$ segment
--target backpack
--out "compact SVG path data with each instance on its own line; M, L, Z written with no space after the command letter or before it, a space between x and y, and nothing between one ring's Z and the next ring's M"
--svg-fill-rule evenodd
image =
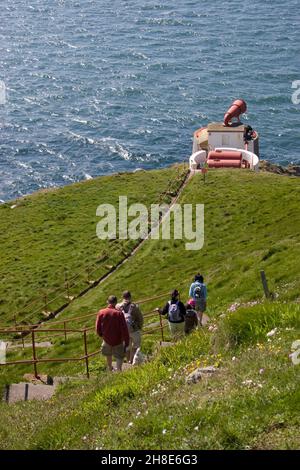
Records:
M130 303L129 307L127 311L125 309L123 304L122 306L121 304L120 309L124 315L126 322L129 328L133 328L134 326L134 321L132 318L132 312L135 306L133 303Z
M194 289L194 298L197 299L204 299L204 293L203 284L197 284Z
M168 320L171 322L178 323L182 321L182 315L180 311L179 304L179 300L178 302L172 304L169 300Z

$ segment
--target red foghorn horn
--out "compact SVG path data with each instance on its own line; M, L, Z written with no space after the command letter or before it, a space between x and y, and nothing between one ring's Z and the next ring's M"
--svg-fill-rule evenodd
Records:
M224 124L227 128L231 125L231 121L234 117L238 119L239 121L239 116L244 113L246 112L247 108L246 102L242 99L238 99L233 102L231 106L225 114L224 117Z

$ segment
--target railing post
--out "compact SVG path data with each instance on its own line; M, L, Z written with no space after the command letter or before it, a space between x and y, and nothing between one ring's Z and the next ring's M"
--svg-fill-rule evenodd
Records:
M34 365L34 372L35 378L38 378L37 365L36 349L35 344L35 333L33 329L32 332L32 349Z
M64 321L64 331L65 341L67 341L67 337L66 324L68 322Z
M268 286L268 285L265 272L262 270L261 269L260 273L263 287L266 298L270 298L271 296Z
M87 339L86 328L84 331L84 348L85 356L86 370L86 374L88 379L90 378L89 369L88 351L87 348Z
M162 340L163 343L164 341L164 337L163 328L162 317L160 313L158 311L159 315L160 325Z

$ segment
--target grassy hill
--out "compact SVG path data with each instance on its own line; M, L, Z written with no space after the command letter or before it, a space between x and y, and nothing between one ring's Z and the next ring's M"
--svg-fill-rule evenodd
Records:
M136 299L151 297L178 287L185 301L194 272L202 271L209 289L209 315L212 319L211 328L194 334L175 346L156 352L157 334L144 339L144 351L154 355L152 362L119 375L105 373L102 358L95 358L92 363L92 377L89 382L81 380L64 385L49 403L0 404L0 435L2 448L185 448L298 448L299 444L299 367L292 364L289 357L292 342L300 338L300 311L299 307L300 213L299 206L300 184L298 179L271 174L229 170L210 171L204 184L201 174L194 176L182 192L179 203L205 203L205 244L201 251L186 251L185 240L148 240L135 255L104 282L70 304L59 317L63 320L99 310L109 293L119 294L125 289L131 289ZM41 357L55 357L75 354L81 346L80 340L53 340L54 348L39 353ZM196 365L218 365L219 372L195 385L186 385L185 377ZM38 366L40 371L58 375L79 374L83 372L83 364ZM0 383L20 379L28 367L0 368ZM264 301L259 274L261 269L265 270L276 299L271 303ZM143 303L143 311L148 312L168 297ZM9 358L24 358L29 352L9 353ZM147 203L156 202L159 192L148 194ZM98 341L90 332L89 347L97 347ZM279 328L273 338L268 338L265 334L274 327ZM16 424L21 416L26 436ZM85 222L95 224L93 210ZM240 308L236 305L228 312L233 303L247 304ZM137 175L126 175L127 183L133 178ZM93 317L85 325L93 325ZM14 231L10 225L12 241Z
M181 166L176 165L166 170L141 172L103 177L53 190L42 191L30 196L0 206L0 238L1 248L0 269L2 281L0 285L0 324L12 324L16 315L17 322L23 321L32 323L43 318L43 310L53 311L66 303L66 296L75 296L88 287L88 281L99 279L128 254L135 245L135 241L127 240L99 240L96 235L96 225L100 218L95 215L98 205L106 203L117 205L119 195L128 195L128 205L139 201L148 207L151 203L170 202L172 192L177 190L186 174L186 170Z

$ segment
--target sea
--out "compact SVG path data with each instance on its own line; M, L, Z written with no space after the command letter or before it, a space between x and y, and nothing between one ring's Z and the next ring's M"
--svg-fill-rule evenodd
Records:
M0 198L2 202L26 195L42 188L56 187L106 174L166 167L177 162L187 161L192 149L193 131L211 121L222 121L224 114L234 99L243 98L249 107L243 119L260 133L260 157L280 164L299 163L300 127L300 0L254 0L250 2L238 0L207 1L199 0L0 0L0 82L7 92L0 105Z

